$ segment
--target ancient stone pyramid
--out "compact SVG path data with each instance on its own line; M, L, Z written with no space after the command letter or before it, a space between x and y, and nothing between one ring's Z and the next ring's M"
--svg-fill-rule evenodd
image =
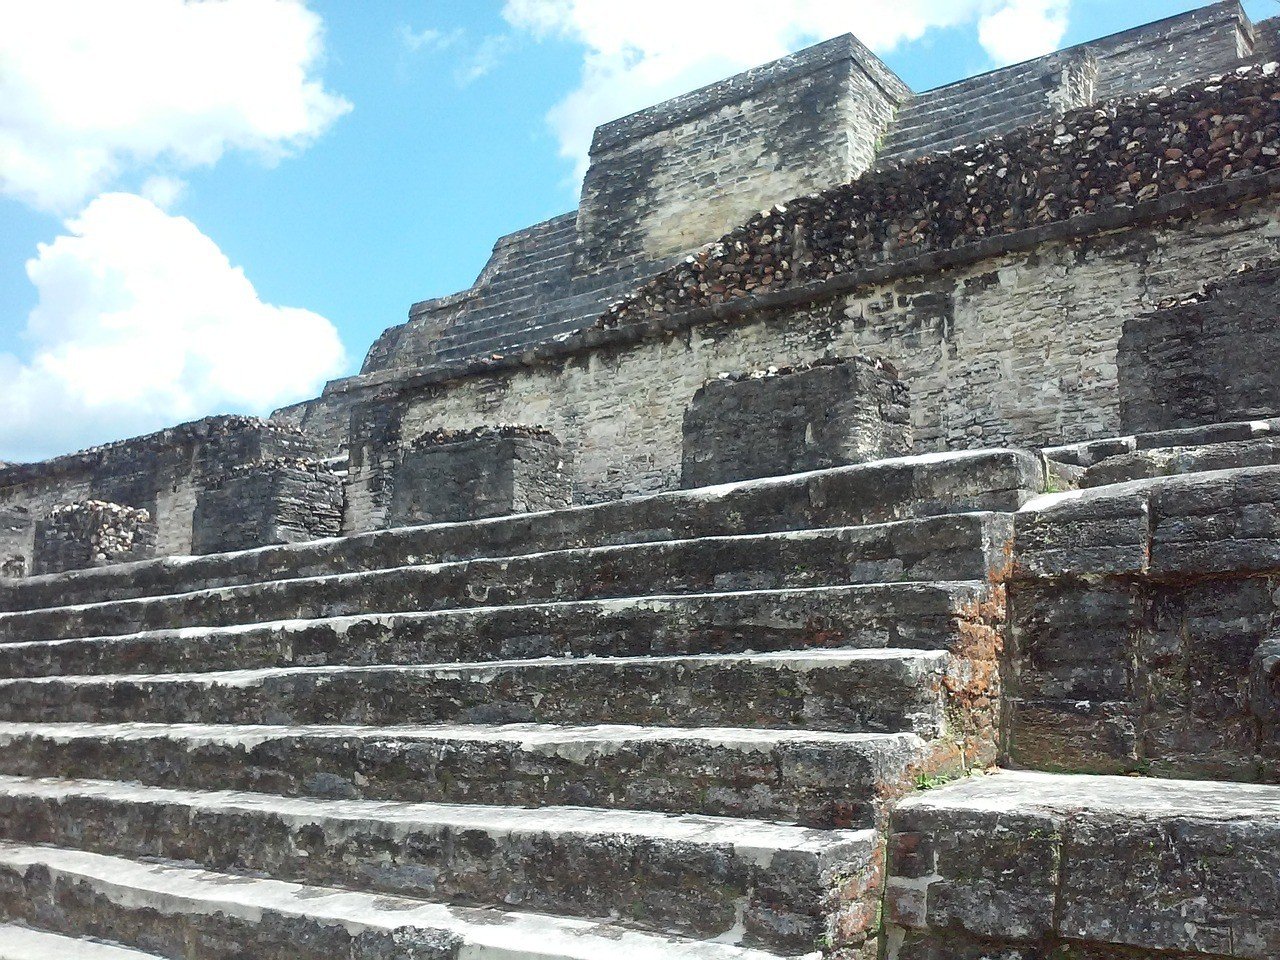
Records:
M0 960L782 960L1276 960L1280 955L1280 363L1280 71L1272 61L1279 28L1226 2L927 93L914 94L853 37L840 38L600 128L579 211L505 238L471 290L418 305L372 347L362 373L266 420L221 416L0 474Z

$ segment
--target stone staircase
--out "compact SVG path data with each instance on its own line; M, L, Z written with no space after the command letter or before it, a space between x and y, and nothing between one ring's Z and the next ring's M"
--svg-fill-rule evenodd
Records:
M822 947L845 957L874 952L888 805L917 784L995 758L1000 598L989 577L1006 562L1012 512L1042 488L1042 462L1027 452L991 451L909 458L544 513L415 528L232 554L160 560L6 583L0 597L0 921L40 930L0 927L0 958L33 956L397 960L425 958L756 958L804 956Z

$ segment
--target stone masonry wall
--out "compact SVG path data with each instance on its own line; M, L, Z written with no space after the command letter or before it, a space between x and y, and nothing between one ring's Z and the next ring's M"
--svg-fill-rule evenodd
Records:
M1161 304L1160 309L1131 318L1124 325L1118 355L1122 431L1137 433L1196 426L1216 422L1265 418L1280 411L1280 366L1276 362L1280 338L1280 267L1266 263L1211 284L1195 295Z
M32 569L33 574L49 574L146 559L154 555L156 542L156 527L151 515L147 510L94 500L57 506L36 524Z
M915 446L921 451L1008 443L1047 446L1120 432L1117 351L1124 319L1154 308L1165 298L1186 296L1248 261L1275 254L1278 231L1273 200L1280 135L1280 84L1273 69L1257 69L1169 94L1073 113L1059 126L865 176L855 184L756 218L722 243L663 275L609 316L604 327L529 354L436 371L398 389L413 428L535 420L556 432L575 457L584 500L672 487L678 482L680 419L697 388L720 373L857 353L885 358L912 387Z
M580 499L589 501L678 486L683 412L703 383L726 372L798 363L833 355L868 354L890 361L910 388L916 451L1014 444L1044 446L1119 434L1117 349L1125 318L1151 308L1167 297L1187 295L1249 260L1276 253L1280 239L1280 216L1269 202L1076 241L1045 242L1033 252L1003 254L930 275L887 280L814 304L756 312L745 322L711 323L638 342L432 383L401 395L409 435L440 425L463 429L480 422L537 421L555 432L574 457Z
M238 466L222 477L214 478L199 492L193 522L192 553L199 554L251 549L274 544L293 543L339 535L342 527L344 500L343 477L324 462L297 458L274 458L269 460Z
M769 368L737 376L726 374L699 389L684 414L681 482L685 488L827 468L908 454L911 444L907 388L888 367L864 357L834 359L796 368Z
M16 464L0 470L0 510L24 511L29 522L17 529L0 526L0 556L31 558L35 522L60 504L85 500L101 500L147 510L157 523L157 552L163 555L185 553L191 548L191 525L198 492L208 478L220 475L238 464L276 456L314 454L314 443L298 430L251 417L225 416L207 418L141 437L129 439L34 464Z
M1008 587L1013 671L1007 691L1010 761L1022 768L1100 773L1148 772L1166 776L1280 783L1280 680L1273 646L1280 633L1280 552L1276 548L1280 519L1280 479L1272 466L1173 477L1065 494L1032 504L1016 516L1014 570Z
M849 180L872 164L877 140L888 125L898 104L909 96L909 89L852 36L844 36L602 127L596 132L578 218L578 230L588 270L634 258L655 261L690 250L720 235L759 209L762 197L780 198L813 192Z

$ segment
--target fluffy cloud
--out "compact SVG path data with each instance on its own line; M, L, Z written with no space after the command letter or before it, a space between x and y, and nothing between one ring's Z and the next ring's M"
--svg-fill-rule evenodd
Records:
M681 0L649 0L643 3L618 3L613 0L505 0L504 16L513 27L540 37L554 36L573 40L585 46L582 83L552 109L548 118L559 140L562 155L574 161L581 176L594 126L684 91L788 53L808 43L851 31L879 53L920 38L931 29L977 24L980 42L994 61L1002 63L1037 55L1057 45L1065 32L1068 0L791 0L738 0L729 11L722 5Z
M323 53L322 21L300 0L17 0L0 6L0 191L47 210L68 212L109 184L124 170L160 162L176 170L211 164L231 148L253 152L270 162L309 143L351 105L329 92L313 74Z
M1017 62L1046 54L1058 48L1067 30L1069 0L1008 0L992 10L980 20L978 28L979 41L995 62L1002 65Z
M104 194L66 224L67 233L40 247L26 269L40 296L24 331L31 359L0 355L0 459L29 459L161 427L220 410L266 412L276 405L312 395L325 379L342 371L345 356L336 331L328 320L307 310L264 304L246 276L190 220L169 215L141 196Z

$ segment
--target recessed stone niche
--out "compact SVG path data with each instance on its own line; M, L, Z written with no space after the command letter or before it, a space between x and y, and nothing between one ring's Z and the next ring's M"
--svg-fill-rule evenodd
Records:
M270 545L301 542L341 534L344 497L343 477L323 462L306 458L275 458L236 467L214 480L199 494L193 518L193 553L201 554L249 549Z
M417 438L403 448L391 476L385 526L398 526L467 520L562 508L572 504L572 487L569 457L558 439L543 427L509 425L461 431L437 430Z
M682 486L686 488L807 471L857 463L910 453L912 437L907 389L889 365L863 357L832 358L801 366L769 369L734 375L726 374L705 384L695 395L683 421Z
M47 516L36 522L32 570L33 574L49 574L146 559L155 555L156 526L150 511L95 499L55 506Z

